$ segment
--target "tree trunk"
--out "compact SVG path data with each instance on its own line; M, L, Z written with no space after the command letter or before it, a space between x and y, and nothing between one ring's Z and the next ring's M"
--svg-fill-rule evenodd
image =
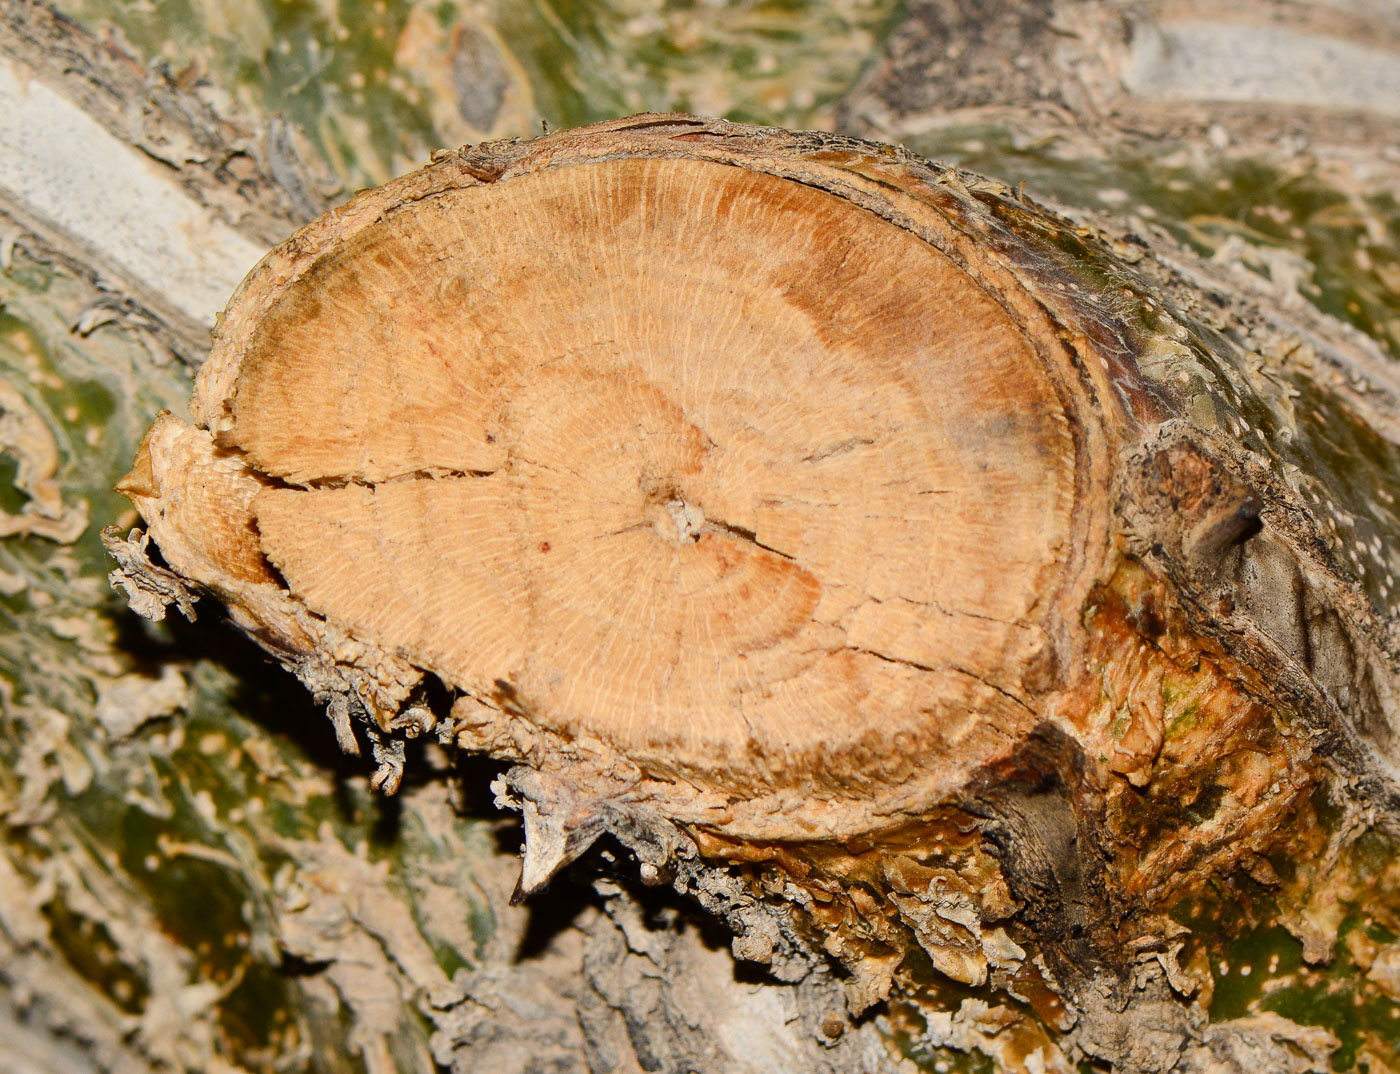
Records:
M1394 162L1371 150L1389 119L1357 112L1323 144L1318 114L1256 99L1194 119L1174 67L1207 16L1083 5L1051 22L1028 7L994 23L1025 59L1009 83L984 74L1008 43L936 2L880 27L884 60L815 107L856 133L892 132L1078 204L1066 218L1008 187L872 144L667 117L452 153L310 230L262 264L226 315L189 416L162 418L124 484L155 538L114 539L119 580L147 614L174 602L197 622L143 627L105 591L101 524L135 521L110 490L158 409L182 413L204 326L259 255L323 207L336 165L315 164L327 136L236 123L197 71L164 82L38 6L7 8L0 47L4 126L5 445L15 467L3 546L7 634L0 915L7 1063L20 1069L768 1070L1035 1069L1395 1069L1400 968L1394 855L1396 450ZM520 72L526 37L507 19L430 24L413 13L396 31L404 71L437 47L477 65L441 130L488 131L546 82ZM467 392L506 408L452 406L453 317L470 301L473 332L510 342L521 310L571 367L567 379L512 380L509 362ZM703 362L671 392L722 425L688 448L665 404L617 373L689 340L755 376L741 398L721 398ZM710 589L667 610L747 669L704 675L638 628L659 554ZM514 621L510 605L463 621L473 646L441 627L515 573L532 592L581 592L630 633L625 658L558 611ZM1257 30L1285 50L1329 34L1378 86L1391 77L1385 36L1354 44L1370 15L1308 12L1315 25ZM383 553L386 535L451 563L462 518L482 520L473 547L505 541L481 577ZM610 351L559 299L606 266L634 272L590 300L618 310ZM213 592L240 626L329 702L333 733L299 686L224 625ZM421 391L354 392L397 376L429 343L450 353L414 374ZM651 551L582 560L576 547L597 526ZM654 336L626 337L628 295L670 309ZM481 267L514 302L493 306L448 285ZM1318 168L1279 155L1281 120L1314 137ZM769 365L783 354L818 355L796 391ZM524 812L524 877L515 826L490 808L492 778L499 800ZM840 527L774 506L819 496ZM499 222L553 211L545 242ZM1142 130L1152 131L1183 157L1142 163ZM385 292L440 312L384 319ZM782 313L806 294L819 343ZM721 280L743 278L750 319L737 318ZM1192 183L1245 206L1212 217ZM552 446L587 480L548 477ZM837 615L816 612L823 594L860 591ZM619 460L634 503L599 477ZM361 735L378 765L339 758ZM454 225L460 244L416 261ZM353 586L325 567L348 555ZM939 116L920 110L940 77ZM284 376L278 353L311 356ZM579 706L563 682L607 703ZM1091 137L1074 119L1110 116Z

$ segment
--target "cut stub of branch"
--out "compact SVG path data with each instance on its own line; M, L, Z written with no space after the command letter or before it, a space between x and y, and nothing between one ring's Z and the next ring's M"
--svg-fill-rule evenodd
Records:
M395 785L405 735L424 731L516 763L500 794L525 812L530 847L521 893L543 884L606 830L632 846L685 848L678 856L642 855L645 878L685 886L734 920L747 958L788 958L793 944L846 963L857 1010L930 973L1024 998L1073 1049L1135 1069L1170 1069L1201 1017L1167 911L1181 897L1275 849L1322 780L1348 780L1360 802L1388 802L1395 756L1394 666L1373 607L1334 566L1305 505L1266 465L1237 449L1180 389L1212 354L1192 325L1089 234L998 185L881 145L676 116L642 116L524 142L456 151L321 218L268 255L232 298L198 379L189 422L162 414L121 488L137 504L168 571L224 603L234 621L327 699L343 744L359 718ZM451 712L425 708L425 676L447 686ZM782 908L782 925L743 925L755 904ZM1125 1010L1158 1012L1130 1032Z

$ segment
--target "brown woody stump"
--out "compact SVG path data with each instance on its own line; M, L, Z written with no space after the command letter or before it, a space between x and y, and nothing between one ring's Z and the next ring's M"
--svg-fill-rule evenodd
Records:
M368 734L386 790L397 786L405 738L424 733L516 763L500 793L527 816L526 894L609 830L637 852L645 880L670 879L731 919L739 953L787 967L823 949L852 970L852 1008L941 976L1007 989L1088 1054L1149 1070L1189 1032L1198 980L1174 961L1172 900L1268 850L1281 816L1299 814L1319 777L1318 734L1332 735L1335 757L1370 756L1272 639L1268 591L1224 608L1211 588L1253 554L1309 580L1354 646L1369 636L1363 605L1327 582L1259 479L1187 419L1167 382L1141 369L1182 333L1093 238L997 185L871 144L671 116L645 116L539 139L452 152L312 223L264 259L228 305L186 419L162 414L120 488L138 505L165 565L146 559L144 538L112 542L134 602L148 611L206 592L326 701L344 747ZM1158 1004L1155 1028L1124 1030L1129 1005ZM451 694L450 712L425 700L429 675ZM1185 808L1205 793L1217 798L1207 822Z

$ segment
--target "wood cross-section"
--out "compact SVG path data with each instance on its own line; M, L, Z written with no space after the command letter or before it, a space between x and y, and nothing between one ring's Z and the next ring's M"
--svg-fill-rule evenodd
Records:
M488 180L406 177L316 224L269 257L235 298L195 396L197 427L180 427L206 460L237 460L228 511L247 538L217 586L238 601L235 575L252 553L294 600L341 632L441 679L480 714L496 709L569 743L584 737L650 779L673 780L734 801L793 793L831 801L952 788L1036 723L1028 682L1053 659L1052 596L1072 561L1084 458L1065 376L1003 298L895 214L769 168L695 156L648 155L640 138L628 154L544 153ZM167 467L165 487L135 496L169 562L202 543L194 531L160 532L182 478ZM769 809L734 821L740 829L783 829ZM842 830L874 823L880 808L829 821Z

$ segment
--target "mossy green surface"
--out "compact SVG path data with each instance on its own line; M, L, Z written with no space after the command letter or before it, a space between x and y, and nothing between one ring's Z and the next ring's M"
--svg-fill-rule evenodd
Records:
M47 949L116 1012L134 1017L176 975L182 988L211 986L220 998L211 1055L249 1070L279 1070L289 1055L315 1040L314 1069L327 1072L361 1068L351 1036L327 1023L338 1018L287 969L277 927L279 871L298 869L297 845L328 840L390 860L397 893L411 912L417 886L444 883L433 871L457 851L413 820L399 825L385 820L394 807L368 791L365 768L339 756L329 726L298 684L209 611L195 623L149 624L133 615L106 581L111 564L98 536L102 525L132 516L112 484L127 470L151 414L183 407L190 388L188 370L172 359L157 363L138 327L117 320L82 336L71 329L94 298L86 282L21 248L0 277L0 377L17 398L5 410L22 418L4 450L6 485L0 508L22 521L55 507L34 495L36 482L57 486L63 511L86 511L88 524L70 540L25 533L0 540L0 820L11 867L22 888L0 892L0 899L34 900ZM462 947L459 928L438 929L428 913L420 924L447 976L476 964L494 925L488 905L467 886L454 903L476 942ZM423 1027L409 1011L401 1040L388 1042L405 1070L430 1070ZM461 817L451 840L470 839L489 853L488 821ZM162 676L173 668L180 680L172 700L159 701Z
M1030 141L999 127L951 128L909 140L909 149L1026 187L1030 194L1160 224L1205 257L1218 254L1232 236L1256 251L1279 251L1295 256L1302 295L1319 308L1358 328L1400 361L1400 203L1389 189L1357 190L1328 179L1308 156L1284 160L1260 154L1188 153L1181 147L1154 145L1149 150L1129 141L1112 142L1108 153L1086 154L1058 139ZM1268 278L1279 271L1265 259L1245 255L1246 268Z
M110 26L138 57L161 66L183 84L207 83L227 93L245 114L284 116L347 192L377 184L426 160L432 149L487 137L529 137L545 124L558 128L640 111L686 110L795 127L831 126L831 108L872 65L901 12L900 0L605 0L494 0L483 4L438 0L417 3L394 0L242 0L217 4L191 0L60 0L57 6L86 26Z

